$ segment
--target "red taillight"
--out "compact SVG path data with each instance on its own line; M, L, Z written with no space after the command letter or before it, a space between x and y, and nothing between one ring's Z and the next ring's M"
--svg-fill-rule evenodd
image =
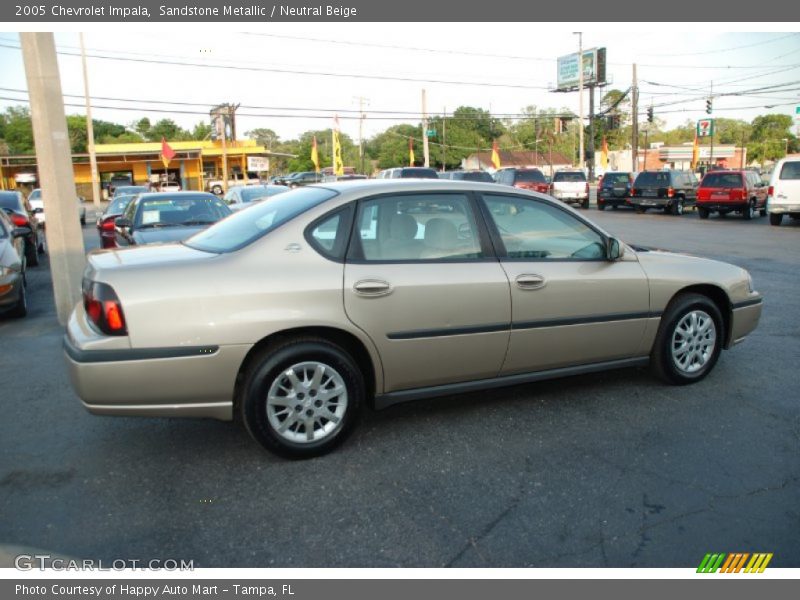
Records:
M15 227L24 227L29 226L28 219L21 215L15 213L10 215L10 218Z
M110 217L102 221L101 226L101 230L105 232L115 232L115 221L116 217Z
M670 186L667 190L667 197L672 198L674 195L674 189L671 187Z
M85 311L91 322L102 332L108 335L128 335L123 311L118 298L112 287L104 283L94 282L84 279L83 284L83 298Z
M770 185L768 188L768 194L769 196L773 196L774 191L774 187Z

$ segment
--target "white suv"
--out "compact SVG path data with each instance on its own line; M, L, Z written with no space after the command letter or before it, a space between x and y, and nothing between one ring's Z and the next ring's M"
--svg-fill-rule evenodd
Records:
M800 219L800 156L786 157L779 161L773 170L768 191L767 208L771 225L776 226L780 225L786 213L795 219Z

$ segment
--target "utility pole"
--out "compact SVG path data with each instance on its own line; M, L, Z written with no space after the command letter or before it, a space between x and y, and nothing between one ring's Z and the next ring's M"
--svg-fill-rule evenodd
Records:
M584 116L583 109L583 63L582 36L582 32L573 32L579 36L578 66L579 76L579 160L578 165L582 170L584 167L584 160L585 156L584 149L584 127L583 120Z
M711 131L710 138L710 166L713 167L714 165L714 131L715 127L714 121L712 121ZM710 94L709 98L713 101L713 79L710 84Z
M355 98L359 103L359 111L360 115L359 122L359 150L360 170L362 174L365 174L365 165L363 147L363 124L365 117L363 110L364 104L367 103L369 99L362 96L359 96Z
M638 171L638 141L639 137L638 126L638 91L637 68L635 63L633 64L632 85L632 131L631 135L632 161L632 171L634 172Z
M85 261L85 252L75 199L74 174L53 33L23 33L19 34L28 87L38 170L47 217L47 239L57 316L60 324L65 325L74 306L80 300L82 277Z
M589 170L588 177L589 181L593 181L594 177L594 165L595 161L594 154L594 110L595 88L594 84L589 87L589 129L588 152L589 156L591 157L589 161Z
M446 120L447 116L446 107L443 107L442 130L443 128L442 143L442 172L446 171Z
M647 165L648 143L648 139L649 131L647 127L645 130L645 138L644 157L644 161L642 169L644 171L648 170L647 169Z
M222 180L223 194L226 194L228 190L228 176L227 153L227 133L225 120L222 116L217 118L222 120L222 138L221 142L222 148Z
M425 167L429 167L429 145L427 132L428 130L428 125L426 105L426 92L424 88L422 91L422 117L423 139L424 165Z
M92 183L93 202L95 207L99 208L101 200L99 175L98 171L95 147L92 115L91 110L91 104L89 90L87 62L86 58L83 32L79 34L83 73L86 110L87 134L87 145L90 161L90 167Z

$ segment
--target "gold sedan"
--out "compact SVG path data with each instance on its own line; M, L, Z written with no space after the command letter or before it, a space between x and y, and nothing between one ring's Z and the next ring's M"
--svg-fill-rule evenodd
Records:
M677 385L698 382L712 370L722 350L740 342L759 323L762 301L745 269L720 262L625 245L570 208L547 196L492 184L442 180L364 181L315 185L282 194L229 217L184 242L90 253L84 280L84 301L74 309L64 340L66 359L74 388L89 411L96 414L230 418L239 410L252 436L269 449L288 458L325 454L352 431L363 404L380 408L403 401L649 363L660 378Z

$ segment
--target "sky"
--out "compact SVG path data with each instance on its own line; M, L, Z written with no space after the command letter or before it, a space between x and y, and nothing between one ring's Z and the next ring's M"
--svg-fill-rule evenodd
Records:
M761 113L776 112L793 115L800 102L800 35L797 23L747 25L752 31L731 31L740 25L676 23L669 42L659 42L652 26L626 24L433 23L284 23L255 25L244 32L241 24L148 25L101 24L54 24L62 84L68 114L85 114L78 29L84 29L94 118L127 124L146 115L153 121L169 117L187 129L207 118L210 107L223 102L241 103L237 120L238 136L257 127L271 128L285 141L307 130L331 128L333 115L338 113L342 131L357 140L359 132L359 98L364 98L363 136L367 138L397 123L419 123L423 88L426 92L428 114L443 114L463 105L486 109L496 114L518 115L526 105L578 111L578 93L554 93L557 57L578 51L578 31L582 31L583 48L606 47L610 89L626 90L631 84L633 63L637 64L640 93L640 121L649 105L671 127L705 117L705 99L714 89L714 116L750 120ZM0 110L26 102L26 84L17 31L0 31ZM588 90L584 97L584 111L588 112Z

